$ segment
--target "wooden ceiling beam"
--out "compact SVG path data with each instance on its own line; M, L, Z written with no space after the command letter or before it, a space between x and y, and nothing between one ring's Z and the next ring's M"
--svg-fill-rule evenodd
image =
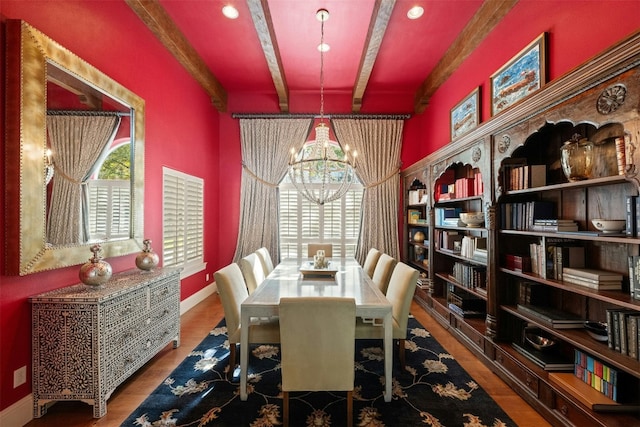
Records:
M210 70L206 64L157 0L125 0L128 5L151 31L180 63L205 90L210 97L212 103L218 111L225 112L227 108L227 92Z
M474 16L460 33L457 38L445 53L434 69L424 81L415 96L414 109L416 113L422 113L427 106L431 97L435 92L453 73L480 44L493 29L509 12L519 0L486 0Z
M248 7L250 11L258 37L260 41L276 91L281 112L289 112L289 92L281 60L280 52L278 46L267 0L247 0Z
M352 112L358 112L361 110L363 97L371 75L372 70L378 55L380 47L388 25L396 0L376 0L367 35L363 52L360 61L359 68L354 87L352 97Z

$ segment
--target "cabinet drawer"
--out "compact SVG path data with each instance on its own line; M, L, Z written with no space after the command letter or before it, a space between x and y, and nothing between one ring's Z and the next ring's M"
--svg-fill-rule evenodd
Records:
M475 329L466 323L462 320L454 316L456 325L455 326L459 331L476 345L484 352L484 347L485 339L483 335Z
M575 426L586 426L595 424L593 419L589 417L586 413L571 402L558 393L554 393L554 400L553 409L559 416Z
M496 351L495 361L512 374L518 381L524 385L532 392L534 396L538 397L539 387L539 378L527 369L505 352L498 348Z
M147 296L144 287L131 293L123 295L106 302L101 309L102 316L106 333L110 333L113 331L126 327L128 322L132 319L143 316L147 311Z
M176 286L176 281L171 278L166 278L156 283L152 284L149 288L150 292L150 307L154 307L156 305L161 302L167 301L171 297L179 294L179 286Z
M433 304L433 308L434 308L436 313L440 315L445 321L446 323L450 324L451 320L450 319L450 313L448 309L444 307L440 304L436 302Z

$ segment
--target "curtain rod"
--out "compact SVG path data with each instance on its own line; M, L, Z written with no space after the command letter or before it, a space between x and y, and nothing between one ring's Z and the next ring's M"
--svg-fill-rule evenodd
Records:
M322 117L329 119L378 119L376 120L390 119L394 120L401 119L408 119L412 116L409 114L326 114ZM316 114L298 114L286 113L280 114L276 113L272 114L263 114L259 113L255 114L233 113L231 118L238 119L262 119L293 118L320 118L320 115Z
M47 110L47 115L51 115L86 116L117 116L121 117L126 116L131 116L131 113L114 111L105 111L83 110Z

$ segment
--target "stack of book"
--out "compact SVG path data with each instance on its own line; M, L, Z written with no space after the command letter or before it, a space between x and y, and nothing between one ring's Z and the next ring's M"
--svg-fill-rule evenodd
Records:
M550 327L557 329L563 329L584 328L584 320L579 316L566 312L552 308L522 304L518 304L517 307L518 311L526 314L545 324Z
M534 219L531 227L529 228L533 231L550 232L557 232L578 231L578 224L574 220L566 219Z
M573 371L574 367L573 361L570 356L568 357L559 352L554 350L540 351L525 343L512 343L512 346L520 353L529 359L544 370L549 371Z
M603 270L583 268L578 268L564 267L562 271L562 279L563 281L597 290L621 290L623 277L622 274Z

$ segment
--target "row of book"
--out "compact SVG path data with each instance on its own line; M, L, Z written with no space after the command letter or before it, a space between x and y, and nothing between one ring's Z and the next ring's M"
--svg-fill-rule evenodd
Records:
M437 180L435 197L436 201L449 200L477 196L482 195L484 191L482 176L481 172L476 169L469 173L469 176L455 178L455 170L451 169L447 171Z
M555 210L555 203L547 201L527 201L525 202L518 202L502 203L500 206L501 211L500 220L500 228L508 230L532 230L536 220L546 219L551 220L555 219L557 221ZM559 230L552 230L550 226L549 229L543 231L561 231ZM564 228L564 222L561 227ZM556 228L560 225L556 224Z
M448 282L447 293L447 303L450 310L462 317L484 317L486 314L486 301L483 299L460 290L464 295L457 293L454 285Z
M480 288L486 288L486 267L483 266L473 265L461 262L455 262L452 271L452 275L461 286L471 289Z
M545 186L546 184L546 165L533 165L527 164L527 160L523 158L511 158L508 163L502 165L501 173L503 185L506 191L514 191Z
M487 239L485 237L471 236L464 236L461 242L461 246L460 255L467 258L471 259L475 259L476 252L484 252L485 260L486 258Z
M636 311L619 309L608 309L606 312L607 319L608 347L634 359L640 359L640 311Z
M426 205L428 202L428 193L426 189L416 189L408 191L408 205Z
M575 348L574 375L593 388L616 402L618 401L618 371L605 364L591 356Z
M461 224L459 218L461 212L462 214L462 209L458 207L436 207L434 210L434 218L436 226L447 226L451 227L464 226L464 224Z

